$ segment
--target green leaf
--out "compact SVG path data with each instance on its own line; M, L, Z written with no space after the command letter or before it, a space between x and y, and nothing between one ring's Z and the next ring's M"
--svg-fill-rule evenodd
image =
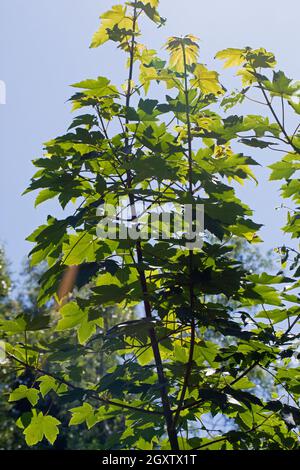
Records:
M172 68L178 72L184 72L184 53L185 55L185 61L188 66L192 65L196 63L199 53L199 49L198 40L195 36L187 35L183 37L171 37L169 38L165 47L170 54L170 68Z
M66 392L68 389L67 385L58 383L54 378L47 375L45 375L38 378L37 381L40 382L40 391L42 395L43 399L50 391L54 390L53 391L58 394Z
M95 96L99 98L106 96L113 95L118 95L118 91L114 86L110 84L110 82L107 78L103 77L99 77L96 79L89 79L73 84L72 87L79 88L84 90L85 95L90 96Z
M244 54L245 51L242 49L228 48L217 53L215 57L216 58L221 60L225 60L224 67L225 68L234 67L242 65L245 61Z
M239 413L238 417L241 422L242 427L246 429L247 431L253 427L253 416L252 412L248 411L243 411L245 412Z
M255 383L251 382L248 377L243 377L236 383L230 388L232 388L236 390L242 389L255 388Z
M90 48L95 48L100 46L109 40L112 34L114 29L120 30L124 30L129 32L132 30L133 24L132 18L126 16L126 7L119 5L114 5L112 9L101 15L101 25L97 32L94 34Z
M102 195L106 188L107 187L106 182L103 176L99 175L97 175L95 186L96 191L100 194Z
M195 358L196 362L202 364L205 360L212 368L216 365L215 363L215 359L218 352L218 348L213 342L209 341L204 341L200 343L202 344L195 347Z
M159 0L140 0L136 2L136 7L141 9L150 19L159 25L161 25L165 23L165 19L161 17L160 16L157 10L157 8L159 4ZM132 1L131 5L135 5Z
M137 360L140 365L143 366L150 364L150 363L154 361L152 348L148 346L144 349L140 350L143 352L138 352L137 355Z
M292 307L289 309L274 309L265 311L265 310L262 311L257 314L256 313L256 318L265 318L272 321L273 323L274 324L279 323L288 319L292 317L300 315L300 311L299 307L295 306L296 307Z
M73 414L69 423L69 426L73 426L78 425L83 423L87 423L86 424L89 430L91 428L97 423L97 417L95 414L94 408L88 403L84 403L82 406L70 409L70 412Z
M296 169L292 164L284 160L277 162L269 166L269 167L273 170L269 180L275 180L288 179L295 173Z
M261 148L261 149L269 147L271 145L277 145L273 143L261 140L254 138L249 139L243 138L244 139L240 139L240 142L248 146Z
M18 400L26 399L30 402L32 406L36 405L39 399L39 391L33 388L28 388L25 385L21 385L11 393L9 397L9 402L20 401Z
M94 322L89 322L87 317L82 320L82 321L77 331L79 343L84 344L95 334L96 330L96 326Z
M37 381L40 382L40 391L42 395L43 399L46 396L49 391L54 390L57 388L57 384L56 380L52 377L44 375L44 376L38 378Z
M205 66L201 64L197 64L194 70L194 74L195 78L190 81L192 86L200 89L204 95L211 93L215 95L222 94L225 92L220 84L218 78L219 74L214 71L209 71Z
M293 279L286 277L282 275L270 275L265 272L264 272L260 274L254 274L247 276L248 280L254 283L266 285L279 284L286 283L290 283L294 281Z
M255 285L250 289L246 291L247 298L251 300L251 305L265 304L270 305L281 306L282 302L277 291L273 288L265 285Z
M205 401L213 402L214 403L220 406L221 406L225 405L228 401L228 397L227 397L226 393L216 390L202 388L198 390L198 396Z
M42 441L44 437L53 445L59 433L58 426L61 424L60 421L50 415L44 416L41 411L38 415L34 415L29 425L24 431L26 442L28 446L33 446Z
M0 330L6 332L13 333L17 333L24 332L26 329L26 321L23 316L19 316L14 320L0 320Z
M78 339L80 344L85 344L91 337L96 331L97 326L103 327L103 319L99 318L99 314L93 319L90 322L88 312L82 310L76 302L70 302L61 308L60 311L62 318L58 323L56 329L58 331L62 331L70 329L75 328L77 329L77 333Z
M252 68L271 68L275 66L276 65L276 61L273 53L266 51L266 49L262 48L257 49L255 50L248 48L246 48L246 56L247 60L251 65Z
M287 98L297 94L300 90L300 82L293 84L293 80L289 79L281 70L277 72L273 72L273 82L268 81L264 81L263 84L264 88L271 92L271 94L277 96L281 96Z
M175 360L183 363L187 363L188 357L187 349L182 346L178 344L175 344L174 349L174 356Z
M64 243L63 247L64 257L64 264L70 266L79 265L86 262L94 262L96 259L95 254L95 250L97 247L97 240L93 236L86 232L70 235L68 243Z
M72 123L69 127L68 130L81 126L85 126L89 131L94 125L97 125L97 121L94 115L89 114L85 114L85 115L76 116Z
M56 329L58 331L62 331L73 328L81 324L83 320L86 316L85 312L81 310L77 303L73 302L70 302L61 308L60 311L62 318L58 323Z
M35 201L35 207L36 207L42 203L57 196L59 193L55 191L49 189L45 189L40 192Z
M292 107L297 114L300 114L300 98L297 98L293 97L293 98L288 100L289 105Z

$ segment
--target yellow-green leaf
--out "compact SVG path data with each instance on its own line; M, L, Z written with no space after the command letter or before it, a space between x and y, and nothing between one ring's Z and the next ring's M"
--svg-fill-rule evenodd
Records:
M71 409L70 412L73 414L69 423L69 426L80 425L78 424L86 423L88 429L92 428L97 422L97 418L95 414L95 412L93 408L90 404L86 403L85 402L82 406Z
M126 8L121 5L114 5L112 9L100 16L101 21L101 25L97 32L94 34L90 48L94 48L98 47L103 44L109 40L109 30L113 30L116 26L120 30L125 29L123 30L129 31L132 29L133 23L132 18L126 16Z
M209 71L203 64L198 64L194 71L195 79L191 79L191 85L200 89L203 94L209 94L211 93L217 95L225 92L219 82L218 73L214 71Z
M93 322L89 322L87 317L82 320L82 321L77 331L78 339L80 344L85 344L96 331L96 324Z
M37 415L33 416L32 420L28 427L24 431L25 439L28 446L33 446L42 441L44 437L52 444L54 443L59 433L58 426L61 424L60 421L50 415L44 416L42 412Z
M86 313L81 310L78 305L74 302L70 302L62 307L60 311L62 318L58 323L57 327L57 331L62 331L64 330L73 328L81 324L83 320L86 315Z
M9 397L9 402L11 402L18 401L22 399L26 399L30 402L33 407L37 404L39 398L39 394L38 390L32 388L28 388L28 387L24 385L21 385L11 393Z
M198 58L199 52L199 47L197 42L195 42L199 39L192 35L188 35L182 38L178 37L170 37L166 44L166 48L170 55L170 62L169 64L171 68L178 72L184 72L186 61L186 65L190 66L196 63Z
M139 364L143 366L147 365L153 361L153 352L151 347L146 347L142 352L138 352L137 355L137 359Z
M244 50L242 49L229 48L218 52L215 57L216 58L221 60L225 60L224 67L225 68L233 67L242 65L245 61L244 54Z

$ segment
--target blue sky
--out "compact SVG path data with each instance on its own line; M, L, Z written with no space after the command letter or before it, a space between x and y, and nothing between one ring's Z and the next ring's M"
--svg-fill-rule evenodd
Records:
M111 44L96 50L89 50L90 40L99 23L99 15L118 1L104 0L1 0L0 15L0 42L1 46L0 79L5 81L7 89L7 105L0 105L0 144L1 166L0 182L1 202L1 220L0 241L5 243L7 254L15 271L19 270L22 261L30 249L30 245L24 239L32 230L43 222L48 213L61 214L56 203L51 202L34 210L34 195L20 197L34 171L31 160L42 155L42 143L66 131L71 119L70 108L66 102L72 91L68 85L86 78L93 78L99 75L107 75L115 82L124 81L124 57ZM216 52L227 47L264 47L275 52L280 70L284 70L288 76L296 79L300 77L300 66L298 56L300 4L299 0L287 0L283 2L271 0L253 0L247 3L236 0L212 0L208 1L192 0L161 0L161 15L168 17L167 27L157 30L149 23L145 24L144 41L159 49L170 35L195 34L201 39L201 61L218 70L222 70L221 64L213 59ZM264 248L276 246L285 241L279 229L284 223L285 213L274 209L280 202L277 183L267 184L268 170L260 169L258 173L260 185L248 184L240 193L255 211L255 220L266 225L261 233L265 241ZM263 151L254 152L249 148L248 154L252 155L264 166L279 158L280 154ZM234 70L224 73L225 87L234 86L237 82L232 77ZM259 113L263 111L248 103L242 110L247 113Z

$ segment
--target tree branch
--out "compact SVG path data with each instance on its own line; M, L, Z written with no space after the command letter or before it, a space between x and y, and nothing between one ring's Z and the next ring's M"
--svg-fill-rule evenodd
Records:
M6 354L9 358L23 366L23 367L28 368L38 373L51 377L61 384L68 386L71 390L79 390L83 391L91 397L96 400L102 403L102 404L114 406L131 411L135 411L147 414L158 415L162 415L162 413L158 411L154 411L140 408L106 399L100 397L98 394L91 390L83 389L74 385L70 382L62 378L57 375L34 366L27 363L21 360L10 353L6 352Z

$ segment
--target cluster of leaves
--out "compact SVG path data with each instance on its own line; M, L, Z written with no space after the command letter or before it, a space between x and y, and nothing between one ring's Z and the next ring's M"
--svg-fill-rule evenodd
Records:
M34 445L36 449L46 449L54 445L54 449L96 449L105 448L106 441L115 430L123 427L122 420L118 419L100 423L91 430L86 429L85 425L79 425L80 432L74 428L69 428L69 415L68 411L71 405L75 407L84 394L81 389L85 387L86 383L96 381L98 376L102 374L114 364L114 358L106 356L101 350L95 359L91 354L82 359L79 354L72 357L70 351L76 347L76 340L67 335L63 338L51 328L42 329L41 318L48 319L55 317L56 313L53 304L49 304L42 307L37 306L36 300L39 288L38 279L45 270L43 265L32 269L26 264L15 286L14 296L9 294L2 298L0 312L0 320L8 330L5 334L20 344L26 349L26 344L30 343L30 347L42 354L48 345L53 345L48 351L52 350L52 355L47 355L51 360L51 373L55 374L61 371L59 363L61 357L67 357L69 351L72 364L66 368L64 378L68 376L76 387L71 393L67 393L67 386L57 383L53 377L36 372L30 367L25 367L18 363L11 367L10 361L4 361L0 369L1 396L0 403L0 449L19 449L28 448L27 445ZM51 409L51 419L44 420L44 436L35 426L31 426L25 435L26 442L23 435L24 427L28 428L32 418L36 416L32 424L40 424L43 420L42 416L47 417ZM48 373L48 363L43 360L43 367ZM32 407L37 407L39 411L32 413ZM28 325L28 329L22 329L22 323ZM55 435L58 427L60 431L59 436ZM8 323L12 318L16 319L14 323ZM111 310L109 316L116 314ZM110 325L110 317L106 325ZM16 331L19 323L19 332ZM124 316L124 321L129 317ZM4 273L0 268L0 274Z
M77 91L71 98L73 109L85 113L76 115L67 133L47 143L44 157L33 162L38 169L27 191L40 190L36 205L56 196L63 209L70 203L77 205L74 214L60 221L52 216L28 238L35 246L30 254L33 265L45 259L50 267L40 280L39 304L45 304L55 296L59 310L50 319L41 314L33 325L22 317L1 322L0 329L8 335L7 354L11 362L33 370L37 375L35 386L18 388L11 393L10 400L27 399L32 405L30 415L18 421L30 446L45 438L54 443L60 426L56 418L39 410L38 403L49 390L68 399L75 395L81 406L70 407L70 426L86 423L88 429L103 421L124 416L124 428L112 436L106 446L143 449L298 449L299 407L299 370L293 362L297 356L297 335L292 331L299 319L299 296L288 289L297 287L294 277L278 274L249 272L235 255L230 239L236 237L252 244L260 241L258 233L261 225L253 221L251 209L236 196L235 186L247 180L256 181L254 170L257 163L251 156L234 150L236 143L249 147L272 148L279 140L292 147L282 162L274 164L272 178L286 178L285 194L297 198L297 180L291 178L297 168L299 138L297 132L291 137L275 112L269 97L278 96L298 111L295 101L299 87L286 79L282 72L275 72L271 82L260 70L275 67L274 55L262 49L228 49L217 54L217 58L226 59L226 66L238 66L244 89L228 95L217 74L198 61L200 51L196 36L171 37L165 46L170 60L161 59L156 52L140 43L139 18L145 15L160 27L164 21L157 12L158 0L139 0L116 6L102 16L100 28L93 38L92 47L97 47L110 40L117 43L128 57L128 78L120 89L106 78L88 79L74 85ZM115 205L125 197L132 210L132 221L136 220L136 208L141 204L150 208L155 204L204 204L206 240L201 250L187 250L179 240L126 240L97 237L97 208L103 202ZM100 354L100 349L108 355L117 354L119 358L113 367L79 389L73 382L72 362L92 354ZM256 87L262 92L274 119L259 115L228 115L224 112L242 102L249 90ZM36 347L26 340L25 345L12 340L17 333L46 329L55 331L56 341ZM135 308L144 309L137 320L125 321L121 317L108 329L105 314L113 305L120 312ZM250 377L254 370L261 370L270 375L276 390L270 400ZM224 416L230 423L230 429L209 429L204 422L208 414L214 417ZM148 97L152 81L167 88L164 103ZM297 237L298 217L291 216L286 230ZM209 332L231 340L225 344L206 338ZM65 343L69 334L73 341Z

